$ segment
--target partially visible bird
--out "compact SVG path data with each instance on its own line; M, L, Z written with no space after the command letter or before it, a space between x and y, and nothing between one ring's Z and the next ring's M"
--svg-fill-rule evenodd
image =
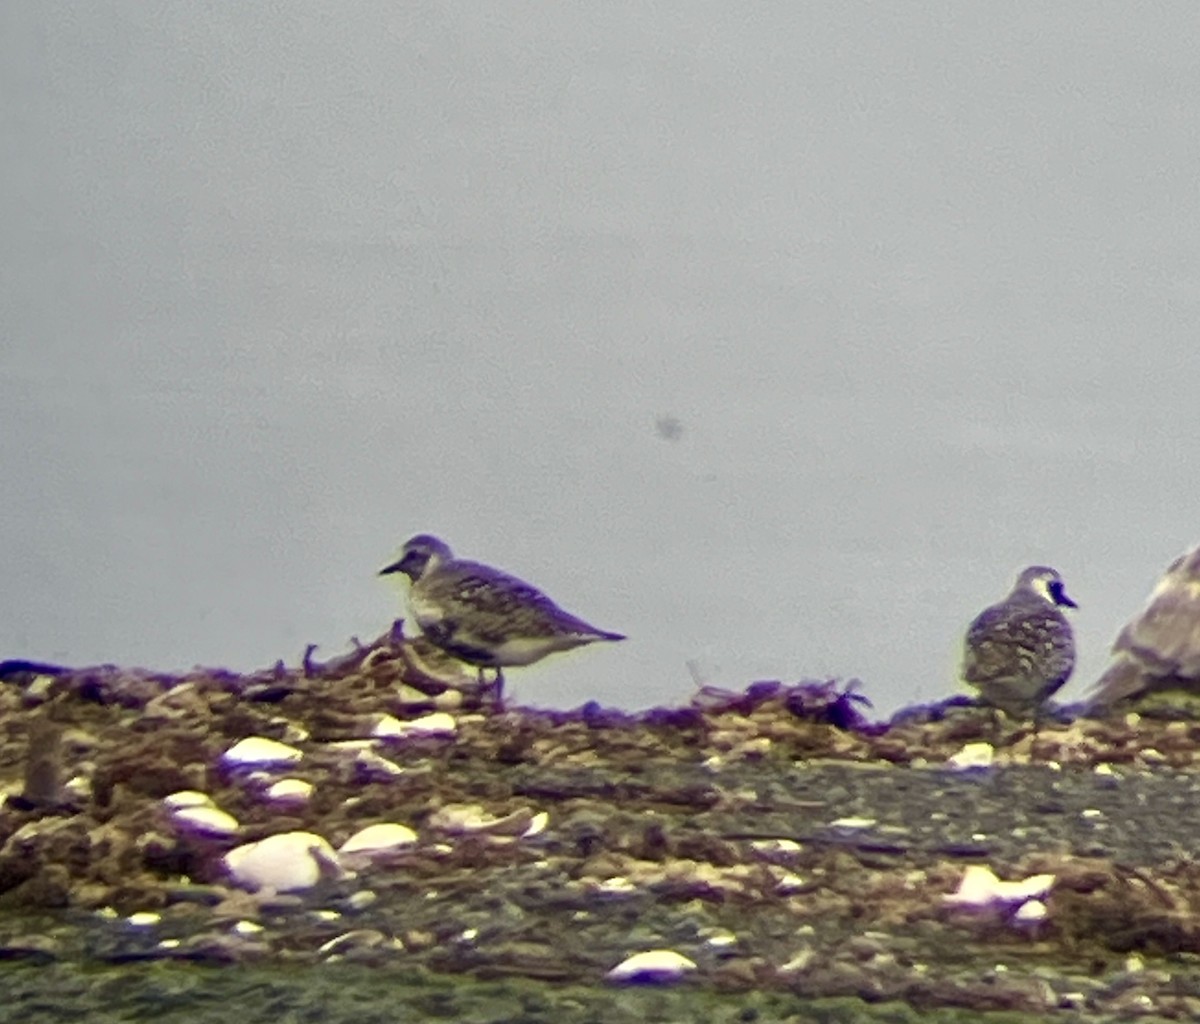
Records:
M1089 709L1095 710L1110 706L1120 700L1157 689L1180 688L1200 691L1200 548L1200 544L1173 561L1152 592L1143 610L1123 627L1113 645L1114 660L1097 682L1089 701Z
M1075 647L1071 626L1060 608L1076 608L1076 603L1067 595L1059 572L1046 566L1031 566L1022 571L1009 595L1001 602L987 608L973 620L966 633L962 678L979 690L982 701L1014 717L1036 717L1047 699L1067 681L1075 665Z
M529 665L554 652L563 651L597 641L625 640L623 635L598 629L569 613L532 585L488 565L454 558L449 545L433 535L421 534L406 541L397 560L380 570L380 575L403 573L413 581L408 596L409 610L424 636L453 657L477 667L481 684L485 667L495 670L495 699L501 704L503 688L502 668Z

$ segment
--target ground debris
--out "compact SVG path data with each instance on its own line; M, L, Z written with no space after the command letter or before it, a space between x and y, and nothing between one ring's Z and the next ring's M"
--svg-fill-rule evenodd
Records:
M1069 1006L1094 1015L1200 996L1200 871L1187 854L1197 846L1198 730L1192 723L1148 717L996 724L993 715L959 698L871 723L856 683L763 681L740 692L705 688L683 705L630 714L590 704L570 711L493 708L473 674L393 632L321 663L309 647L293 669L281 664L247 676L211 668L173 674L105 666L76 669L8 661L0 703L0 902L11 915L0 956L43 961L89 955L125 965L150 959L221 962L336 962L591 986L639 950L670 949L696 965L678 984L714 992L764 991L1034 1014ZM240 890L224 865L229 851L281 834L315 835L333 851L370 825L417 837L372 857L339 863L331 851L281 895L256 874L255 891ZM1055 881L1036 911L947 905L968 864L986 864L1001 880L1051 874ZM30 942L29 915L55 914L52 940ZM289 750L289 758L263 761L227 757L232 750ZM989 742L995 753L951 766L963 746ZM178 812L198 792L212 812Z

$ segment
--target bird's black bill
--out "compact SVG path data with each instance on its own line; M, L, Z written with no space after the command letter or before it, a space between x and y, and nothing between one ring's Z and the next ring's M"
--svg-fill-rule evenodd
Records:
M420 548L420 550L405 550L400 559L380 570L379 575L385 575L399 572L408 575L414 582L423 575L432 557L432 552Z
M1061 582L1052 582L1049 586L1050 593L1053 598L1056 605L1074 608L1078 608L1078 604L1066 594L1064 586Z

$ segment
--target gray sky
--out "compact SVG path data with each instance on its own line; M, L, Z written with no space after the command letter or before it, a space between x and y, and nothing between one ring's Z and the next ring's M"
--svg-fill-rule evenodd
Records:
M1200 278L1197 10L1193 3L656 4L147 4L118 3L12 3L0 6L0 465L6 486L0 655L180 668L200 662L250 670L318 643L326 656L382 631L400 605L374 573L410 533L436 531L461 553L517 572L596 625L630 634L627 644L567 654L510 677L517 699L537 704L678 702L691 694L690 659L707 681L737 687L758 678L860 676L879 711L952 693L963 627L1030 562L1055 564L1076 599L1081 666L1062 697L1074 699L1101 670L1108 644L1173 556L1196 540ZM655 429L665 415L682 426L672 441Z

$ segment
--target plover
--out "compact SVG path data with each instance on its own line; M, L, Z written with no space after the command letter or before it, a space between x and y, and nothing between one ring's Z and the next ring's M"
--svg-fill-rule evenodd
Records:
M1088 707L1094 711L1152 689L1176 687L1200 690L1200 545L1179 557L1171 564L1152 592L1143 611L1124 626L1113 645L1114 660L1097 682Z
M550 654L598 641L625 640L623 635L598 629L569 613L532 585L488 565L454 558L449 545L433 535L421 534L406 541L397 560L380 570L380 575L403 573L413 581L408 596L409 610L424 636L452 656L478 668L481 684L485 668L494 669L496 703L502 701L503 681L502 668L528 665Z
M1059 572L1046 566L1031 566L1022 571L1005 600L984 610L972 622L966 633L962 677L967 683L977 688L983 701L1014 717L1036 717L1045 701L1067 681L1075 664L1075 647L1071 627L1061 609L1078 607L1066 593Z

